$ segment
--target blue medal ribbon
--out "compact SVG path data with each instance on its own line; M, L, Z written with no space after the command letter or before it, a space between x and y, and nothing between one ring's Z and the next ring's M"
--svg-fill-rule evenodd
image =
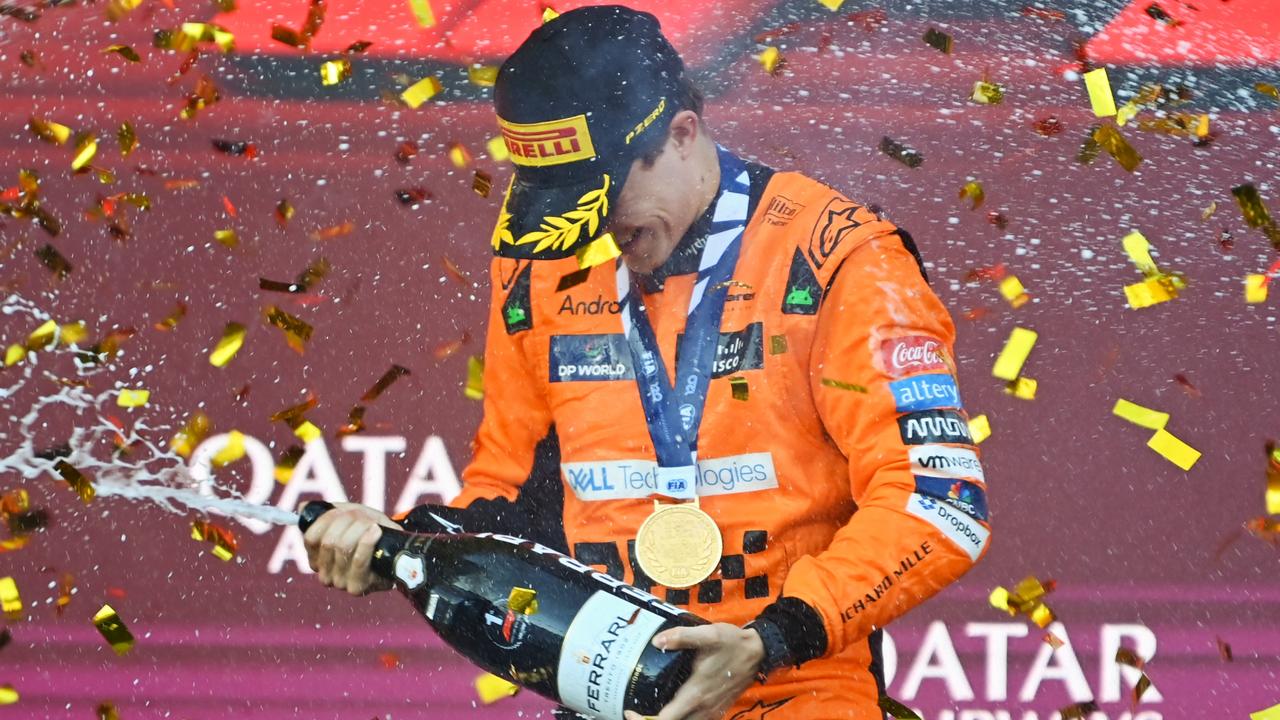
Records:
M745 163L725 149L717 147L720 175L719 189L688 310L685 331L678 345L674 388L668 378L655 333L648 318L639 287L621 258L617 265L617 285L623 326L631 353L642 406L658 462L659 493L678 499L696 498L697 438L718 346L720 322L748 218L749 178Z

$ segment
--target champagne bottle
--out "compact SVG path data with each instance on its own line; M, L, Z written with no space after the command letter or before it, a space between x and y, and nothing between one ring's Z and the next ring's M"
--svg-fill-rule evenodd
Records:
M691 672L693 651L664 652L651 644L653 636L667 628L703 624L707 621L540 544L501 534L416 534L384 528L372 556L371 571L394 582L445 642L483 669L594 719L622 720L624 709L654 716L668 702ZM322 501L309 502L300 513L299 526L304 532L333 505Z

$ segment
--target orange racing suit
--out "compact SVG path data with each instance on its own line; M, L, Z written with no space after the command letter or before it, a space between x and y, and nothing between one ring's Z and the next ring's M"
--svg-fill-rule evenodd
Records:
M636 530L653 510L655 456L619 315L613 267L599 266L577 285L563 280L579 270L575 260L494 260L484 376L484 413L454 518L468 530L525 534L714 622L753 623L783 667L746 691L727 718L883 718L876 699L884 693L877 631L963 574L987 550L989 531L984 478L959 397L952 360L953 323L927 283L911 238L875 213L811 179L752 165L750 218L729 292L698 445L699 502L723 532L723 557L714 575L688 590L658 587L641 570L633 553ZM664 268L647 280L644 302L669 370L694 282L706 215L691 229ZM431 529L424 505L404 520L409 529Z

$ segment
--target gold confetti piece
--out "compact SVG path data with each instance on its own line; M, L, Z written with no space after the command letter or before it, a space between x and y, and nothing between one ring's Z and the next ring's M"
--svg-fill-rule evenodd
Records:
M75 144L75 153L71 166L73 171L77 172L82 170L90 163L97 153L97 141L95 136L91 133L85 133L77 138Z
M1035 379L1020 376L1015 380L1008 383L1005 389L1005 393L1012 395L1020 399L1029 400L1034 400L1036 395L1038 384Z
M126 157L134 151L138 145L138 141L136 133L132 125L127 121L122 123L117 133L118 142L120 146L121 155Z
M222 449L211 458L211 464L215 467L223 467L244 457L246 453L244 441L245 437L244 434L237 430L232 430L228 435L226 442Z
M1123 247L1129 258L1145 276L1150 277L1159 275L1159 271L1150 253L1150 243L1141 232L1135 230L1126 235L1122 241Z
M467 375L464 387L464 396L473 400L482 400L484 396L484 384L483 379L484 367L484 363L482 358L478 356L470 356L468 360Z
M239 244L238 233L233 229L224 229L215 231L214 235L215 241L230 249L236 248Z
M235 557L238 549L238 543L234 535L227 529L211 522L200 520L194 520L191 525L191 538L201 542L209 542L213 544L213 554L224 561L229 561Z
M210 364L216 367L224 367L236 354L242 347L246 333L246 327L236 322L230 322L225 326L222 336L210 354L209 360Z
M16 703L20 700L20 695L12 685L8 684L0 685L0 706L11 705Z
M777 355L786 353L788 349L788 343L785 335L772 335L770 338L770 355Z
M1203 210L1201 214L1202 221L1206 221L1212 217L1216 213L1218 206L1216 200L1211 202L1210 205Z
M150 392L149 390L141 389L136 390L130 389L122 389L119 394L117 400L118 407L131 408L144 406L148 403Z
M1249 304L1257 304L1265 302L1268 296L1268 290L1267 275L1259 274L1247 274L1245 277L1245 302Z
M177 454L185 458L189 458L190 454L204 439L210 433L211 425L208 416L202 412L196 411L187 421L183 428L178 431L169 442L170 449Z
M481 87L491 87L495 85L499 70L498 66L474 65L468 68L468 79L471 83Z
M322 437L322 432L318 427L308 420L303 420L294 430L294 434L305 442L309 443Z
M1086 720L1094 713L1099 711L1096 701L1088 701L1077 703L1061 708L1058 712L1061 720Z
M486 142L486 152L492 159L498 162L502 162L508 160L510 156L508 148L503 137L494 137Z
M346 59L330 60L322 63L319 70L323 86L330 86L338 84L348 79L351 75L351 62Z
M460 169L466 168L473 162L473 158L469 151L460 143L454 142L449 145L447 151L448 156L452 164L456 167Z
M1117 110L1105 67L1097 69L1084 73L1083 77L1093 110L1097 117L1116 116Z
M0 581L0 608L10 620L21 620L23 605L15 579L11 577L2 577Z
M1010 607L1010 593L1002 586L998 586L989 594L989 602L992 607L1007 612L1012 615L1016 614L1016 610Z
M900 702L886 695L881 695L878 700L878 706L896 720L921 720L920 716Z
M5 366L8 367L20 362L26 357L27 353L26 348L18 344L12 344L5 350Z
M277 223L282 227L286 226L289 221L295 216L295 210L287 198L280 200L276 207L274 212Z
M174 310L162 320L154 324L155 329L162 332L173 330L177 325L185 316L187 312L187 306L183 302L178 302Z
M1054 614L1050 608L1043 604L1038 604L1030 611L1029 616L1032 621L1038 626L1043 629L1052 623L1056 618Z
M270 35L272 39L295 48L302 48L306 46L307 42L298 31L290 27L277 24L273 24Z
M134 49L127 45L122 45L118 44L109 46L102 51L105 53L116 53L125 59L130 62L137 63L141 61L140 57Z
M832 11L838 11L845 1L846 0L818 0L819 4L820 4Z
M305 448L299 445L293 445L288 448L280 458L276 461L274 476L277 481L282 484L287 484L291 478L294 469L301 458L305 453Z
M142 0L110 0L105 11L106 18L111 22L117 22L135 9L141 5Z
M951 54L953 46L953 38L949 35L941 31L934 28L929 28L926 32L923 37L924 42L930 46L946 54Z
M285 422L293 427L303 419L303 415L316 407L318 403L317 397L310 396L303 402L270 415L269 422Z
M1280 720L1280 704L1278 704L1269 708L1255 712L1250 714L1250 720Z
M542 23L545 24L558 17L559 17L560 13L551 7L549 6L544 8L542 15Z
M1142 157L1125 139L1115 127L1104 125L1099 127L1093 134L1093 138L1101 148L1105 149L1126 171L1133 172L1142 161Z
M975 444L980 444L991 436L992 433L988 417L984 414L969 419L968 424L970 434L973 439Z
M1004 92L1002 86L998 84L981 81L976 81L972 92L971 99L979 104L992 105L1002 103Z
M72 133L70 128L55 122L32 116L29 121L28 127L36 136L45 141L56 144L66 144L70 138Z
M120 720L120 716L118 710L114 704L108 703L102 703L97 706L96 711L98 720Z
M492 178L488 173L478 170L473 175L472 189L481 197L488 198L492 188Z
M748 382L745 377L731 377L729 380L731 388L732 397L734 400L747 401L749 398L749 391Z
M1265 494L1265 502L1267 515L1280 515L1280 449L1269 443L1267 449L1268 456L1267 479Z
M1164 277L1147 279L1140 283L1125 286L1124 290L1128 304L1131 308L1140 309L1148 307L1174 299L1178 296L1176 287Z
M575 253L580 269L588 269L613 260L621 255L621 251L618 247L612 233L605 233L586 245L579 248Z
M392 385L395 381L404 376L411 374L408 369L397 365L392 365L390 369L386 371L372 387L361 396L361 402L371 402L375 400Z
M1169 421L1169 414L1144 407L1123 399L1118 399L1112 410L1113 414L1141 427L1157 431L1163 429Z
M825 377L821 379L821 385L842 390L857 392L866 394L869 390L864 386Z
M318 242L345 236L353 232L355 227L353 222L349 221L340 224L320 229L309 234L309 236L313 241Z
M287 345L299 354L303 354L305 350L305 345L311 338L313 331L312 326L300 319L274 306L268 306L265 311L265 317L266 321L284 332Z
M401 93L400 98L410 107L415 109L442 91L443 87L439 79L434 76L430 76L415 83Z
M982 185L978 182L974 181L970 181L963 186L959 193L959 199L964 200L968 199L971 203L971 209L976 209L982 205L985 199L985 194Z
M27 348L33 350L48 346L53 343L57 333L60 329L59 325L53 320L48 320L29 335L26 344Z
M78 495L83 503L87 505L94 499L96 492L90 480L79 470L64 460L58 460L54 468Z
M886 136L880 140L879 148L881 152L911 168L919 167L923 162L923 157L915 150Z
M1203 140L1209 137L1210 133L1209 126L1209 116L1206 114L1201 114L1196 123L1195 130L1195 134L1199 139Z
M488 705L516 694L520 690L518 686L498 676L489 673L485 673L475 678L474 685L478 696L483 704Z
M1280 250L1280 229L1271 217L1256 187L1251 182L1239 186L1233 187L1232 192L1241 208L1243 216L1250 227L1262 229L1277 250Z
M1165 430L1161 429L1147 442L1148 446L1165 458L1185 471L1190 470L1201 456L1199 452Z
M336 436L341 437L361 432L364 428L363 418L366 411L365 407L361 405L354 405L348 413L348 421L336 431Z
M588 267L564 275L558 280L556 292L563 292L585 282L589 277L592 268ZM519 322L509 320L510 323ZM519 311L523 314L523 309ZM519 307L513 308L519 310Z
M63 573L59 581L59 594L55 602L55 609L57 616L61 617L65 610L70 604L75 589L74 576L69 573Z
M1035 344L1038 334L1034 331L1019 327L1015 327L1012 331L993 368L992 375L997 378L1012 382L1020 375L1021 369Z
M83 341L88 337L88 332L87 328L83 322L77 322L75 323L66 323L59 326L59 334L60 342L65 346L70 346L78 344Z
M770 46L764 49L756 58L766 72L772 75L776 73L782 64L783 60L780 50L776 47Z
M432 27L436 24L436 20L430 4L429 0L409 0L409 4L415 18L421 27L426 28Z
M536 591L530 588L513 587L510 592L508 600L508 608L514 612L526 615L534 615L537 611Z
M1014 275L1009 275L1000 282L999 288L1002 295L1015 309L1019 308L1028 302L1030 298L1020 280Z
M93 621L98 630L112 647L118 656L122 656L131 650L135 642L134 638L115 610L108 604L104 604L100 610L94 615Z
M1263 82L1259 82L1254 85L1255 90L1262 94L1267 95L1275 99L1280 100L1280 90L1274 84Z

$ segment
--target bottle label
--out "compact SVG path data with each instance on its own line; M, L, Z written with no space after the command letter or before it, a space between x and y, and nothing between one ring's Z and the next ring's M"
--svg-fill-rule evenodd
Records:
M596 591L584 604L572 621L564 639L558 664L557 687L560 700L565 706L591 717L621 720L628 686L639 658L664 622L662 617L605 591Z

